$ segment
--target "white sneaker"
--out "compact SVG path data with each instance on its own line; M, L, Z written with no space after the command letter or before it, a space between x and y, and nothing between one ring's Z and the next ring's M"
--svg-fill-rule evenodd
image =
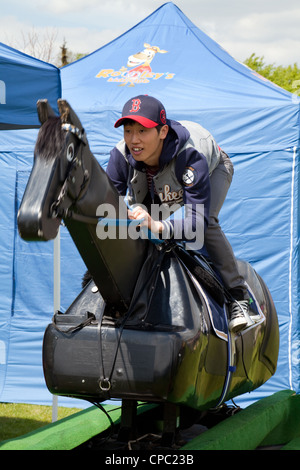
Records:
M248 300L238 301L236 300L229 305L229 319L230 317L229 326L229 330L234 333L241 331L246 327L249 326L249 319L252 325L252 321L249 316L249 304Z

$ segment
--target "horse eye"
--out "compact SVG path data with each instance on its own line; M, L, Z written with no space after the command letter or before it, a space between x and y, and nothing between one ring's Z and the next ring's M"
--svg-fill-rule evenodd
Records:
M74 145L75 144L71 143L68 145L67 152L67 159L68 161L72 161L72 160L74 156Z

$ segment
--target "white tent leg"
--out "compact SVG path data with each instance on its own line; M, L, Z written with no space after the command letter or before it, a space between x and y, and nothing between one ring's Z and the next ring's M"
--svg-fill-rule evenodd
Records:
M60 310L60 229L54 241L54 249L53 253L54 261L54 300L53 298L54 304L54 314L58 310ZM53 395L52 400L52 422L57 421L58 415L58 396Z

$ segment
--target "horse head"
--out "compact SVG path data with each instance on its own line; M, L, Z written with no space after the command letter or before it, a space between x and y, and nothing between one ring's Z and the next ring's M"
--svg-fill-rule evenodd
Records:
M84 130L79 119L66 100L58 100L59 117L56 115L47 100L39 100L36 105L41 126L34 150L34 164L18 214L18 226L21 237L26 240L49 240L56 237L60 223L76 199L84 193L90 170L89 165L89 159L84 159L85 149L88 145Z

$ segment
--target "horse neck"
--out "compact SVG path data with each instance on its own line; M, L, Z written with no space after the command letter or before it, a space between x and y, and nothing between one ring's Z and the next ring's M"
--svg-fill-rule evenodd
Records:
M122 213L124 213L125 202L120 197L114 185L89 149L88 147L83 154L82 161L80 168L82 175L79 180L83 181L84 176L84 172L87 172L88 178L86 187L83 191L81 197L76 202L76 209L83 214L92 216L96 216L98 207L103 204L108 204L112 205L116 213L119 214L119 205L123 209ZM125 209L125 217L127 213Z

